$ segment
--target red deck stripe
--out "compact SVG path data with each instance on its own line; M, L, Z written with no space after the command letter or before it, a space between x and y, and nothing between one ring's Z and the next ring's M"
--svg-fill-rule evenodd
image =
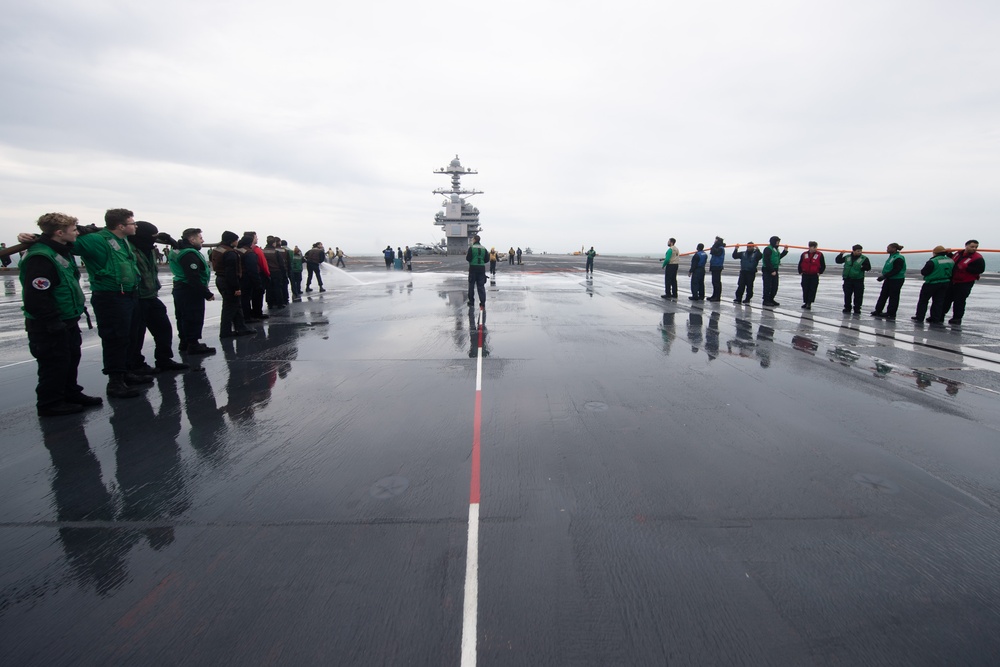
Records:
M475 397L473 445L472 452L470 489L470 503L478 504L480 500L480 456L482 411L481 390L477 390ZM481 323L478 329L478 355L477 364L481 365L481 361L483 337L483 328Z
M481 392L477 391L475 400L473 445L472 452L470 494L470 503L474 503L478 504L480 501L480 445L481 415Z

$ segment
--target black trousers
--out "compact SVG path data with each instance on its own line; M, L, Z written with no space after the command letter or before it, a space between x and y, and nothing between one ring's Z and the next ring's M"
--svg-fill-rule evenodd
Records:
M690 282L692 297L696 300L704 299L705 295L705 283L704 285L705 272L704 268L695 268L690 275Z
M964 316L967 300L975 283L974 282L956 283L951 283L948 293L947 302L943 308L942 313L942 318L951 309L953 319L961 320Z
M282 270L281 275L280 293L284 304L288 304L290 301L290 279L289 272L285 270Z
M946 282L936 283L925 283L921 287L916 308L915 317L920 320L924 319L930 303L930 316L928 321L935 322L943 322L944 308L947 301L950 283Z
M240 297L236 296L234 291L228 289L225 284L221 279L216 279L216 286L222 300L222 308L220 322L220 333L225 334L248 329L245 321Z
M302 292L302 271L292 272L290 275L290 282L292 295L296 297L301 296Z
M133 368L143 365L146 361L142 353L147 329L153 337L154 343L154 359L158 361L167 360L173 358L172 345L173 329L165 306L157 297L138 299L132 321L132 331L129 349L128 368ZM176 309L177 298L175 288L174 295ZM178 328L180 328L180 320L178 316Z
M819 278L818 274L801 274L801 283L803 295L803 302L806 304L812 304L815 300L818 288Z
M261 286L253 289L250 296L252 313L256 316L262 315L265 296L270 284L270 277L262 274L260 277L261 281Z
M136 292L123 293L112 291L93 291L91 298L91 302L97 322L98 334L102 342L103 364L103 373L108 374L126 372L129 355L129 350L132 328L132 321L138 300Z
M179 342L194 343L202 337L205 313L205 298L201 290L182 283L175 283L173 289L174 302Z
M65 329L52 332L31 330L37 326L33 321L26 321L30 353L37 361L38 383L36 387L36 404L38 408L44 408L64 400L66 397L80 394L83 389L77 382L78 370L81 357L82 336L77 320L64 320Z
M737 300L748 301L752 299L754 292L754 286L756 275L756 270L741 270L739 274L737 290L735 296Z
M278 306L284 305L287 301L286 295L287 281L284 271L279 269L273 269L267 282L266 291L266 301L268 306L272 308Z
M722 285L721 274L724 267L710 267L712 286L712 294L709 298L712 300L721 299L722 289Z
M765 269L762 274L763 292L762 301L766 304L774 301L779 288L779 277L776 271L773 276L771 272Z
M860 313L863 303L863 299L865 288L863 279L858 279L847 278L843 279L844 305L845 310L852 308L852 298L853 300L853 312Z
M476 267L470 267L468 280L469 280L468 298L470 307L474 304L474 297L476 292L478 292L480 305L485 305L486 299L486 292L485 288L486 282L486 273L485 266L480 266Z
M901 289L905 280L901 279L888 279L883 281L880 293L875 306L875 312L881 313L883 312L888 316L895 317L898 309Z
M264 288L262 284L245 276L241 280L241 304L244 318L257 317L262 314Z
M668 264L665 268L665 293L668 297L677 298L678 294L678 289L677 276L679 265L677 264Z
M307 262L307 273L306 288L309 289L313 278L315 276L318 286L322 289L323 283L321 275L319 263ZM389 263L387 259L386 266L388 267Z

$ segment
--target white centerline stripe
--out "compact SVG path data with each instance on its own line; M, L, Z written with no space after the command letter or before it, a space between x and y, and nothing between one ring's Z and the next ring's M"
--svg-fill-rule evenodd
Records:
M475 667L477 660L478 593L478 549L480 489L481 424L482 420L481 403L484 320L482 311L477 321L478 342L477 347L477 365L470 487L470 500L463 612L463 623L461 653L461 667Z
M478 603L478 541L479 503L471 503L469 512L468 535L463 620L462 645L461 667L475 667L477 660L477 625Z

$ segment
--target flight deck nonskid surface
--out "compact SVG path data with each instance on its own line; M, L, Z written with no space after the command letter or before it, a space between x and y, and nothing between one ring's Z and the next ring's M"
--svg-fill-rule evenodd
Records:
M501 265L483 317L468 309L462 258L418 257L413 274L379 268L380 260L352 262L346 272L324 267L327 287L259 325L259 336L218 341L218 303L209 303L205 341L218 353L187 359L200 369L162 376L138 399L112 401L83 415L39 420L34 411L35 370L18 315L18 288L6 274L0 344L0 647L5 665L176 664L460 664L479 326L482 321L481 464L476 661L480 665L833 664L995 664L1000 661L1000 438L999 288L977 284L962 328L930 328L909 322L919 282L908 280L896 324L842 314L838 277L825 274L812 312L801 311L797 277L783 274L776 310L733 305L736 271L725 271L723 302L691 304L683 285L679 301L664 301L659 262L597 257L595 278L585 279L582 258L527 256L524 267ZM89 393L103 395L99 338L85 331L81 383ZM865 301L874 304L878 286L871 280Z

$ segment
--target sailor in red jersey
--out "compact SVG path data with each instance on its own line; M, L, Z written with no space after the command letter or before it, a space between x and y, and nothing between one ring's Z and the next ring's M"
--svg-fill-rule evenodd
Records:
M985 261L983 256L977 252L979 245L978 240L969 240L966 244L964 250L954 255L955 264L947 302L944 309L944 313L953 308L952 316L948 324L960 325L964 316L967 299L975 283L985 270Z
M811 309L811 304L815 301L819 280L819 275L825 272L826 267L825 260L822 252L818 251L818 241L809 241L808 250L799 257L798 272L801 276L801 282L803 294L803 309Z

